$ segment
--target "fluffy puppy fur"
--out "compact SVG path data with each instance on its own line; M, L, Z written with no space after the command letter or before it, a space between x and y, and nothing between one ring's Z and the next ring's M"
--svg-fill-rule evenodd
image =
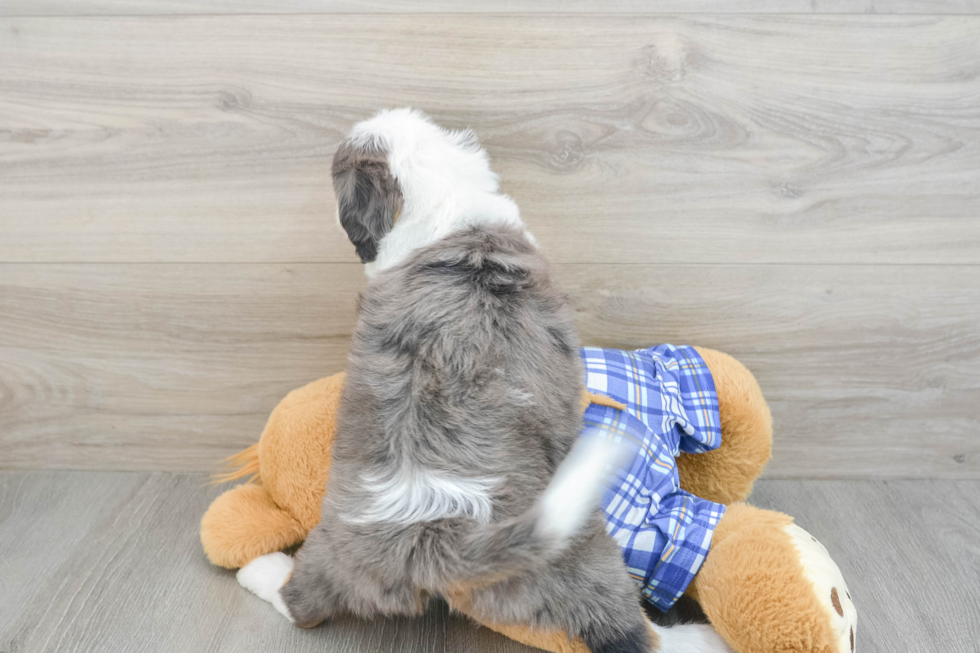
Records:
M488 156L471 130L450 132L442 129L417 112L402 109L382 112L356 125L336 153L333 166L333 184L338 203L338 218L354 245L369 278L401 262L418 249L466 227L488 225L509 226L522 232L526 239L536 246L534 239L525 229L516 202L499 192L499 178L490 168Z
M610 448L579 443L582 369L569 304L550 279L547 264L524 227L514 201L499 193L498 180L472 132L446 132L415 111L386 111L356 126L335 157L333 170L339 218L372 279L359 301L358 319L351 346L322 518L293 560L281 554L260 558L239 572L241 582L300 626L313 627L342 609L364 616L420 613L431 595L465 596L472 615L489 622L533 624L578 636L596 653L667 652L727 650L701 626L682 626L652 635L639 607L640 596L596 507L604 471L613 454Z

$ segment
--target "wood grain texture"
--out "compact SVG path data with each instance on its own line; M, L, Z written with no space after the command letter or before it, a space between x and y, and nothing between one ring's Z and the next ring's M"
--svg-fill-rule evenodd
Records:
M155 469L213 469L216 461L256 440L272 407L293 388L343 369L354 316L356 293L365 283L360 265L50 265L30 266L10 265L0 273L0 466L24 468Z
M751 503L790 514L828 548L844 575L858 611L857 650L862 652L923 651L950 653L976 653L980 635L980 549L980 484L973 482L896 481L859 482L764 481L757 484Z
M209 566L201 551L197 533L198 518L221 489L205 487L203 475L54 472L0 472L0 650L32 653L51 650L116 652L285 650L296 651L435 653L530 653L530 649L448 613L443 604L435 604L423 618L362 621L345 617L308 632L292 627L266 604L238 587L231 572ZM752 500L758 505L788 512L826 545L844 573L859 613L858 648L859 652L932 651L973 653L980 638L980 603L975 589L980 583L980 488L979 482L919 481L864 482L761 481Z
M774 415L774 457L766 471L770 478L980 477L980 328L980 266L610 266L561 266L560 273L577 305L579 330L584 343L629 348L664 342L696 344L728 352L743 361L756 375Z
M354 319L355 294L365 283L358 264L36 265L0 265L0 467L19 468L214 470L217 460L255 442L271 409L290 389L343 368ZM911 477L980 478L980 266L780 266L557 265L554 273L575 301L577 324L583 343L632 348L663 342L700 344L732 353L754 370L773 410L777 438L768 477Z
M553 0L529 2L521 0L224 0L47 0L5 0L0 6L0 16L169 15L220 14L365 13L441 13L540 14L576 13L593 14L681 14L690 13L732 14L749 13L778 14L794 13L893 14L980 14L980 3L976 0L659 0L653 3L646 0L609 0L599 3L594 0Z
M491 16L399 14L108 18L12 18L0 22L0 262L351 262L352 249L333 224L328 162L338 141L351 124L381 106L415 105L449 126L473 126L483 138L509 192L518 200L533 231L555 261L659 263L975 263L980 260L980 107L980 17L863 16Z
M291 388L342 368L353 321L354 297L364 282L350 245L334 223L328 164L338 141L351 124L382 105L416 105L450 126L474 126L576 303L583 341L627 348L666 341L697 343L731 352L754 369L773 408L778 432L770 477L980 477L980 219L980 16L740 15L630 16L413 14L446 9L442 3L378 1L366 6L387 15L342 15L344 2L238 3L240 12L340 12L320 15L220 15L231 5L215 2L73 3L76 13L182 13L207 9L205 16L7 18L0 25L0 468L211 470L216 460L255 441L273 405ZM894 11L924 11L917 0L793 3L735 0L727 11ZM973 3L930 3L931 10L970 13ZM68 11L66 2L36 2L38 13ZM638 6L624 1L602 6L609 13ZM708 1L687 5L692 12L721 6ZM0 11L15 13L26 4L8 0ZM597 5L572 2L568 13ZM486 11L486 2L458 9Z
M84 652L215 651L308 651L429 653L443 651L444 609L420 619L396 619L367 622L344 617L314 632L297 629L237 584L232 573L209 565L202 553L198 537L198 520L218 491L204 486L206 478L200 475L136 474L9 474L0 474L0 570L4 588L0 595L0 650L28 653L46 651Z

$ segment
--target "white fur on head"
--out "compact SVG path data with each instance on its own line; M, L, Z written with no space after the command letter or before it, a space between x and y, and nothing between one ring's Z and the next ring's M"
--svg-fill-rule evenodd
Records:
M364 267L369 277L402 261L414 250L432 243L460 229L479 224L500 223L523 228L518 207L509 197L499 192L499 178L490 168L488 157L472 130L448 131L435 124L421 112L408 108L381 111L373 117L354 126L348 138L350 145L380 149L386 153L388 164L402 194L403 205L393 227L380 241L376 259Z

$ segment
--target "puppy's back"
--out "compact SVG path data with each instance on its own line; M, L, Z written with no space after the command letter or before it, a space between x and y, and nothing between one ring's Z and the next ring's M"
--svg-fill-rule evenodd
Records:
M580 425L579 405L581 370L571 312L565 296L552 285L544 259L520 230L502 226L478 226L459 232L420 250L402 264L380 274L360 298L357 326L351 349L337 445L338 467L349 459L349 476L338 489L348 494L350 511L371 515L379 491L387 490L400 501L430 501L424 518L461 516L496 522L528 508L575 441ZM418 517L417 506L401 505L401 512Z

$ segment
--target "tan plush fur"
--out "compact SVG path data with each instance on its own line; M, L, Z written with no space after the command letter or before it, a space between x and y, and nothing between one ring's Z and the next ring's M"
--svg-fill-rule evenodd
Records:
M696 598L718 632L739 652L832 653L832 625L817 600L806 577L791 539L783 528L793 522L789 516L740 503L729 506L714 535L711 550L692 585L691 595Z
M250 482L231 489L217 498L202 519L201 538L205 553L213 564L228 568L239 568L259 556L301 542L320 519L320 509L330 468L330 448L333 441L336 414L345 375L341 373L311 383L288 394L272 412L258 443L228 460L240 466L239 471L217 476L220 481L251 476Z
M237 568L266 553L280 550L302 541L309 530L273 500L266 487L252 483L246 483L224 493L216 499L202 520L201 537L206 555L213 564L228 568Z
M754 483L771 457L772 435L771 416L757 381L747 368L728 354L704 348L696 348L711 371L718 395L722 430L722 446L713 451L695 455L681 453L677 462L682 487L696 496L727 505L748 498Z
M591 653L581 638L569 639L565 632L532 629L525 626L496 624L492 623L481 624L504 635L509 638L529 646L554 653ZM469 613L454 606L452 607L465 614Z
M288 506L291 514L309 531L320 521L320 508L329 474L335 421L344 377L342 373L309 384L290 393L272 413L259 442L260 476L275 502L281 506Z
M580 638L570 639L565 633L560 631L528 628L527 626L492 623L481 621L483 625L523 644L555 653L590 653L588 648ZM472 608L468 593L464 588L459 591L445 597L450 607L454 610L475 618L472 612Z
M318 522L331 460L330 452L343 380L343 373L313 382L289 394L273 411L258 443L228 460L237 469L216 478L220 481L251 477L250 481L229 490L217 498L202 519L201 538L205 552L213 564L229 568L240 567L257 557L299 543ZM688 593L700 601L708 617L737 653L775 652L828 653L830 624L816 601L788 535L781 528L792 521L788 516L737 504L731 505L715 531L712 548ZM722 445L717 451L691 456L681 454L678 463L682 487L695 494L726 505L746 499L771 454L771 418L760 389L752 374L736 360L724 353L698 348L714 378L719 398L722 427ZM564 633L535 630L523 625L483 624L518 641L555 653L587 653L581 640L569 640ZM583 392L582 410L592 402L616 406L612 399ZM466 594L448 598L455 609L468 613Z

